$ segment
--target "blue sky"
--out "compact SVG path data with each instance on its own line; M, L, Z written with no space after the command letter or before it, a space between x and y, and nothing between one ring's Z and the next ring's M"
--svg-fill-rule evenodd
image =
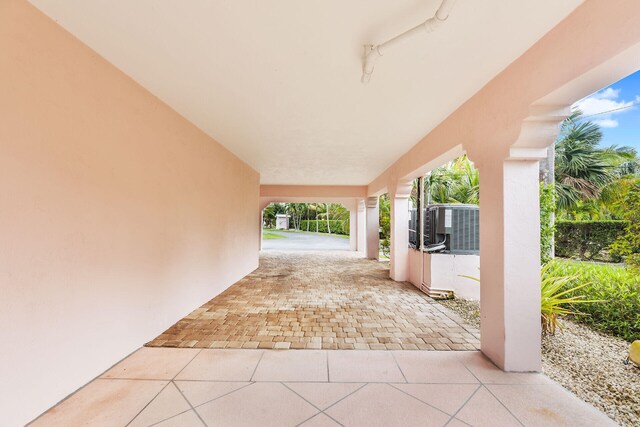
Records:
M603 134L602 146L616 145L620 146L624 145L634 147L640 154L640 71L639 71L613 84L578 102L574 106L580 108L588 119L600 124ZM615 109L619 110L608 113L600 114Z

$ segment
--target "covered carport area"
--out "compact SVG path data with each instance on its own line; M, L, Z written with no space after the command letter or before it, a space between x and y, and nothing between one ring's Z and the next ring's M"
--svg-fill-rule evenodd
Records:
M296 186L262 185L260 193L260 229L262 229L262 210L272 202L340 203L350 211L350 235L348 240L339 237L308 235L302 232L282 233L299 237L298 245L278 245L282 240L261 240L260 267L179 321L147 345L151 347L167 347L247 349L404 350L479 350L479 331L467 325L456 315L407 282L394 280L389 276L389 263L378 261L378 233L379 225L377 197L366 199L367 186ZM344 250L329 250L318 239L344 240Z
M317 2L314 7L298 2L200 2L186 7L168 2L149 7L149 2L59 2L7 0L0 5L2 92L2 169L4 265L2 272L4 341L3 412L6 424L22 425L87 382L92 381L32 425L149 425L185 415L195 423L172 419L179 425L300 425L313 417L332 416L341 425L439 425L608 424L606 419L536 372L540 370L540 297L538 167L571 103L640 67L640 4L632 1L575 0L534 6L529 2L460 2L443 31L379 64L374 81L360 86L362 44L384 39L420 16L430 16L436 2L400 5L390 2ZM436 343L477 346L477 335L440 309L408 281L423 282L415 272L422 254L408 247L407 212L411 180L464 152L477 164L481 177L481 352L428 352ZM349 248L337 257L267 258L259 265L260 206L267 199L348 202L353 226ZM391 200L391 257L389 269L378 261L379 195L384 192ZM291 382L305 384L309 391L355 383L362 387L323 405L292 391ZM436 383L474 386L457 405L443 405L464 394L454 387L432 388ZM178 320L155 344L182 348L138 348ZM292 348L296 338L306 351L261 351L265 348ZM333 350L359 344L368 344L369 351ZM223 304L201 304L217 294ZM243 383L230 391L227 382Z
M367 244L374 249L376 255L371 258L377 258L378 240L377 233L377 220L370 223L376 227L375 233L366 233L365 201L367 194L367 186L307 186L285 185L260 185L260 208L259 229L262 230L263 222L263 211L269 204L286 202L297 203L338 203L345 207L349 212L350 231L349 236L349 249L365 257ZM260 247L262 250L264 243L260 232ZM377 215L377 208L374 213Z
M350 211L350 237L345 247L350 250L325 250L305 245L305 234L300 232L286 233L301 237L298 247L269 245L282 240L261 240L260 267L178 322L146 346L155 347L363 350L479 350L479 331L465 324L459 317L408 282L390 277L389 264L378 260L378 239L379 217L377 197L365 198L367 186L295 186L261 185L260 211L273 202L340 203ZM344 240L336 237L320 236L324 238ZM262 230L262 213L259 225Z

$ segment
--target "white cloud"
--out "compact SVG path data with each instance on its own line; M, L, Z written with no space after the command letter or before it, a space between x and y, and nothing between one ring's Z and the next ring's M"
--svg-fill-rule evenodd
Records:
M599 92L601 98L608 99L616 99L619 95L620 91L618 88L617 90L610 87Z
M572 106L572 109L580 109L584 116L595 116L588 118L603 128L614 128L619 125L619 121L613 118L613 116L634 109L633 105L640 102L640 96L636 96L634 100L628 101L619 99L621 90L609 87L594 94L584 99L579 101Z
M617 120L613 119L603 119L599 120L594 120L594 122L598 125L603 128L613 128L617 127L619 123Z
M618 99L620 95L620 89L607 88L596 93L572 105L574 109L579 109L583 112L584 116L588 116L614 110L618 110L607 114L603 114L597 121L608 122L609 125L616 121L611 119L612 115L627 111L634 103L634 101L639 101L637 96L635 100L627 101ZM617 121L615 126L611 126L608 127L613 127L617 126Z

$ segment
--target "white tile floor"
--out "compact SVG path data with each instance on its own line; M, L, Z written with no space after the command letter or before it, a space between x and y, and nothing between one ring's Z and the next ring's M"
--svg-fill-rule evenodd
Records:
M542 374L514 374L502 372L478 352L390 351L237 350L142 348L36 420L33 426L217 426L432 426L607 426L615 424L604 415L580 400Z

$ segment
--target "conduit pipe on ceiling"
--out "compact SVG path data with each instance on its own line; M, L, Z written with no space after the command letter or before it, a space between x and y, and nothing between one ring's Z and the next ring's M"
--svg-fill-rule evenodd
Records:
M433 16L422 23L383 43L378 45L365 45L365 56L363 66L363 73L361 79L361 83L368 83L374 70L375 65L379 57L383 56L386 51L411 37L416 34L424 32L429 33L434 31L445 22L456 0L443 0L439 8Z

